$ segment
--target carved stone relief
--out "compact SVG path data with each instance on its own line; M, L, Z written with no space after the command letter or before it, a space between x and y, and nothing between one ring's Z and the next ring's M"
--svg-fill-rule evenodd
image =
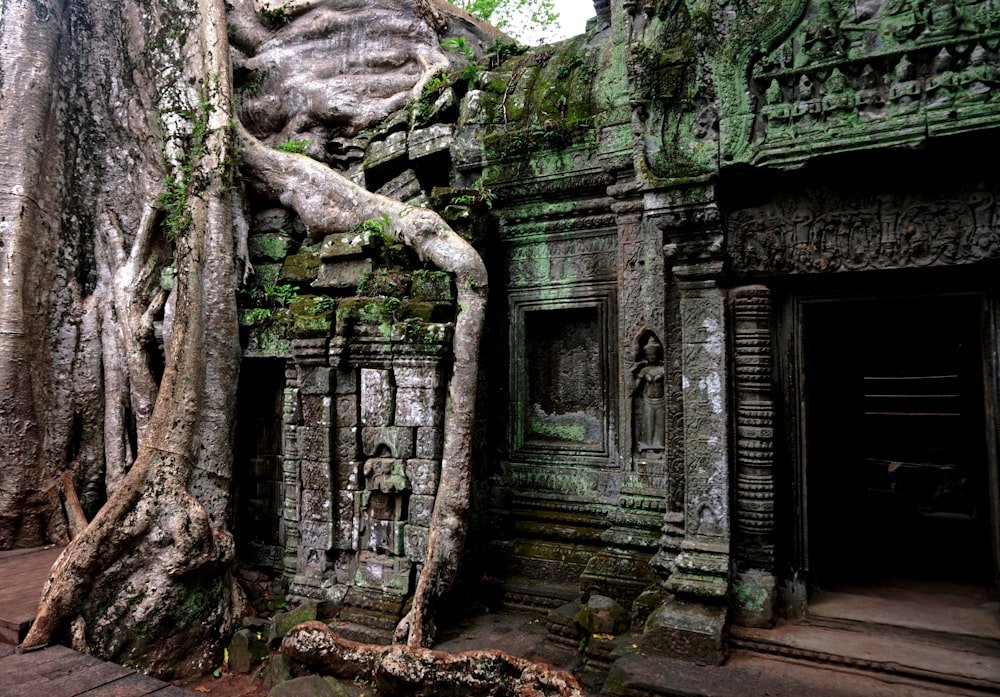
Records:
M888 196L853 198L831 192L822 192L814 198L815 207L796 201L786 195L771 206L737 211L730 215L728 248L734 271L741 273L820 273L898 268L912 268L977 262L1000 257L1000 217L993 194L985 192L967 194L960 198L931 201L913 198Z
M870 147L872 142L916 142L930 134L982 127L1000 122L1000 109L998 38L1000 34L1000 10L985 3L966 0L927 3L920 0L888 0L859 3L842 0L816 0L807 4L801 20L785 39L751 66L750 90L754 115L750 140L755 152L750 159L759 164L793 162L820 152Z
M633 382L633 410L635 422L633 428L635 448L642 457L662 459L666 444L665 432L666 402L666 371L663 358L664 353L662 344L653 332L647 330L639 340L639 350L632 370Z

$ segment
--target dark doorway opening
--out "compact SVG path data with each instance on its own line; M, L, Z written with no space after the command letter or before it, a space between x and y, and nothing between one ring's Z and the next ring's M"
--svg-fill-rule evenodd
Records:
M990 584L992 565L988 454L984 406L983 326L981 297L969 295L813 302L803 304L802 326L805 459L803 507L805 518L803 560L814 588L842 584L873 584L901 578L920 581Z
M238 393L237 431L233 483L233 531L240 561L251 566L281 571L284 552L284 532L282 514L283 492L282 417L285 380L285 361L281 359L248 358L242 362Z

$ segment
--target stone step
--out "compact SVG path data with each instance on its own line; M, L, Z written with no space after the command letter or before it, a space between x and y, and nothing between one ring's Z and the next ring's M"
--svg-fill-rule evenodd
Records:
M1000 655L1000 604L993 602L966 602L961 604L925 597L917 599L879 597L860 594L825 591L809 605L806 624L850 631L858 631L976 653Z
M997 652L981 653L953 648L861 630L860 625L850 630L802 624L788 624L769 630L732 627L732 647L793 660L839 666L865 672L902 677L946 687L991 693L1000 692L1000 656Z

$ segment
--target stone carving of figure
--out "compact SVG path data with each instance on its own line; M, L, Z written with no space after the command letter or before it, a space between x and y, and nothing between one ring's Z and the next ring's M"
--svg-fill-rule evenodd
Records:
M639 453L662 453L665 448L665 368L663 362L663 346L651 332L642 347L640 358L633 369L635 384L633 395L637 408L636 439Z

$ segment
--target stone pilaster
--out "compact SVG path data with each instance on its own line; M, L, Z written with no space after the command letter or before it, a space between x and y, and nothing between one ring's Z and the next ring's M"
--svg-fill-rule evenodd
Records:
M650 616L643 639L644 648L692 660L721 663L726 656L726 627L730 569L730 524L729 401L727 393L727 320L725 294L716 281L722 272L722 240L718 213L709 186L699 190L647 196L647 209L655 205L654 218L665 235L664 253L672 267L671 281L678 300L670 338L679 344L671 354L680 362L682 411L681 434L668 434L668 441L683 450L683 503L681 511L667 511L660 550L653 566L669 574L663 585L672 597Z

